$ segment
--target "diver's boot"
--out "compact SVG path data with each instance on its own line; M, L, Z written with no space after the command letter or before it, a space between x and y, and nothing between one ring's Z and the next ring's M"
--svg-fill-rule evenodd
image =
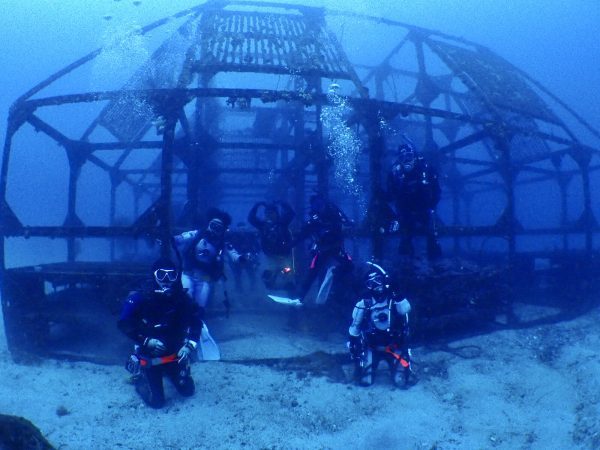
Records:
M149 380L145 374L143 374L136 380L135 387L136 391L147 405L153 408L158 409L163 407L165 403L165 398L152 391Z

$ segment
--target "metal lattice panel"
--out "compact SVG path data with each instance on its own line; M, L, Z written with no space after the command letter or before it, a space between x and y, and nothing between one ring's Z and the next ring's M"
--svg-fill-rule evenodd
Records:
M133 76L122 89L122 93L119 98L110 102L100 115L99 124L107 129L121 141L129 142L140 136L147 127L152 118L156 116L151 105L142 97L134 92L143 90L160 88L165 89L178 87L190 41L190 36L197 25L197 20L190 20L182 26L154 52L152 56Z
M198 71L204 71L209 69L280 73L317 73L323 77L350 79L351 67L345 55L339 48L321 24L317 23L302 15L265 14L248 12L216 11L208 22L210 26L203 31L202 46L196 67Z
M520 74L513 69L511 65L498 56L491 53L476 52L439 41L429 40L428 44L456 73L468 85L474 83L476 87L485 97L486 101L497 107L530 115L549 122L560 123L558 119L542 100L526 83Z

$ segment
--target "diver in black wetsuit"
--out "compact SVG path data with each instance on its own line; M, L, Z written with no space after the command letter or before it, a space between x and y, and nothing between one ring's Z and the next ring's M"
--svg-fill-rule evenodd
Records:
M295 240L295 244L311 236L313 243L311 248L312 258L308 273L301 285L298 294L298 300L302 303L312 284L328 265L335 264L335 272L351 273L353 267L351 258L344 248L344 235L343 230L345 226L352 226L353 222L333 203L318 195L312 195L310 199L310 210L308 219L304 224Z
M266 258L266 268L261 276L266 287L270 289L282 284L279 280L283 281L287 290L293 287L294 279L292 253L292 234L289 227L295 216L295 212L287 202L280 201L271 203L259 202L253 206L248 215L248 222L258 230L261 248ZM259 217L259 210L262 206L262 217Z
M360 385L367 386L373 383L374 373L380 361L385 360L389 364L392 374L392 380L398 387L407 387L411 381L411 354L408 346L409 332L409 314L411 306L408 300L395 294L390 285L389 277L383 268L376 264L368 262L369 268L364 278L366 294L357 302L352 315L352 323L349 329L349 336L348 347L352 358L356 365L356 378Z
M440 199L441 191L437 173L422 157L416 155L413 145L407 142L400 145L398 151L400 156L393 164L387 180L387 197L394 205L397 219L392 225L390 231L401 231L401 240L399 250L400 254L414 256L414 251L412 240L418 226L422 227L426 230L427 242L427 254L429 259L435 259L441 256L441 249L437 239L437 234L435 226L435 209Z
M163 376L168 377L180 394L187 397L195 393L195 385L191 376L190 359L197 346L203 325L199 307L186 293L181 284L180 272L170 260L160 259L152 266L153 279L147 288L130 293L123 308L118 324L119 329L136 343L134 352L130 357L127 367L136 377L136 389L146 404L154 408L161 408L165 402L163 383Z

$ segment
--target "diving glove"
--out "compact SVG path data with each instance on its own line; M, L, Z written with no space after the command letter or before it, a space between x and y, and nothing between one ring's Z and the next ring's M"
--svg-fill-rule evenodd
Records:
M145 349L153 356L160 356L164 354L166 350L165 344L158 339L152 338L147 338L144 344Z
M355 359L359 358L362 351L361 341L359 337L350 335L349 337L349 341L347 343L347 347L349 350L352 359Z
M197 343L193 341L189 340L186 341L186 342L177 353L178 361L179 362L185 361L189 359L191 355L195 350L197 346Z

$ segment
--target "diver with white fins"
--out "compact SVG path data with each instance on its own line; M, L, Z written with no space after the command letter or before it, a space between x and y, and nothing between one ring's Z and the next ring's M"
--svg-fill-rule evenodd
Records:
M226 239L226 234L231 222L231 217L226 212L213 208L208 211L208 224L205 229L199 229L188 231L173 237L173 243L182 264L182 283L188 294L198 305L203 317L215 283L224 279L224 261L227 257L234 263L244 263L249 261L249 255L240 254ZM217 345L204 324L200 344L202 360L220 360L220 352Z
M352 314L352 322L349 328L349 340L347 344L351 357L355 364L355 376L360 386L368 386L373 383L375 372L380 361L384 360L388 363L391 370L393 383L397 386L407 388L414 380L411 367L411 351L409 347L409 314L411 310L410 302L406 299L396 295L390 284L390 277L381 266L372 262L367 262L368 267L364 279L365 295L357 302Z
M322 194L315 194L310 197L310 208L308 217L294 240L294 245L298 244L308 238L312 239L311 252L312 256L307 274L299 286L293 299L268 295L271 299L277 302L297 306L303 306L305 298L315 280L320 276L324 276L314 303L318 305L326 303L331 293L335 277L340 277L351 274L353 269L352 259L345 249L344 244L344 228L353 226L354 224L337 205L330 201Z

